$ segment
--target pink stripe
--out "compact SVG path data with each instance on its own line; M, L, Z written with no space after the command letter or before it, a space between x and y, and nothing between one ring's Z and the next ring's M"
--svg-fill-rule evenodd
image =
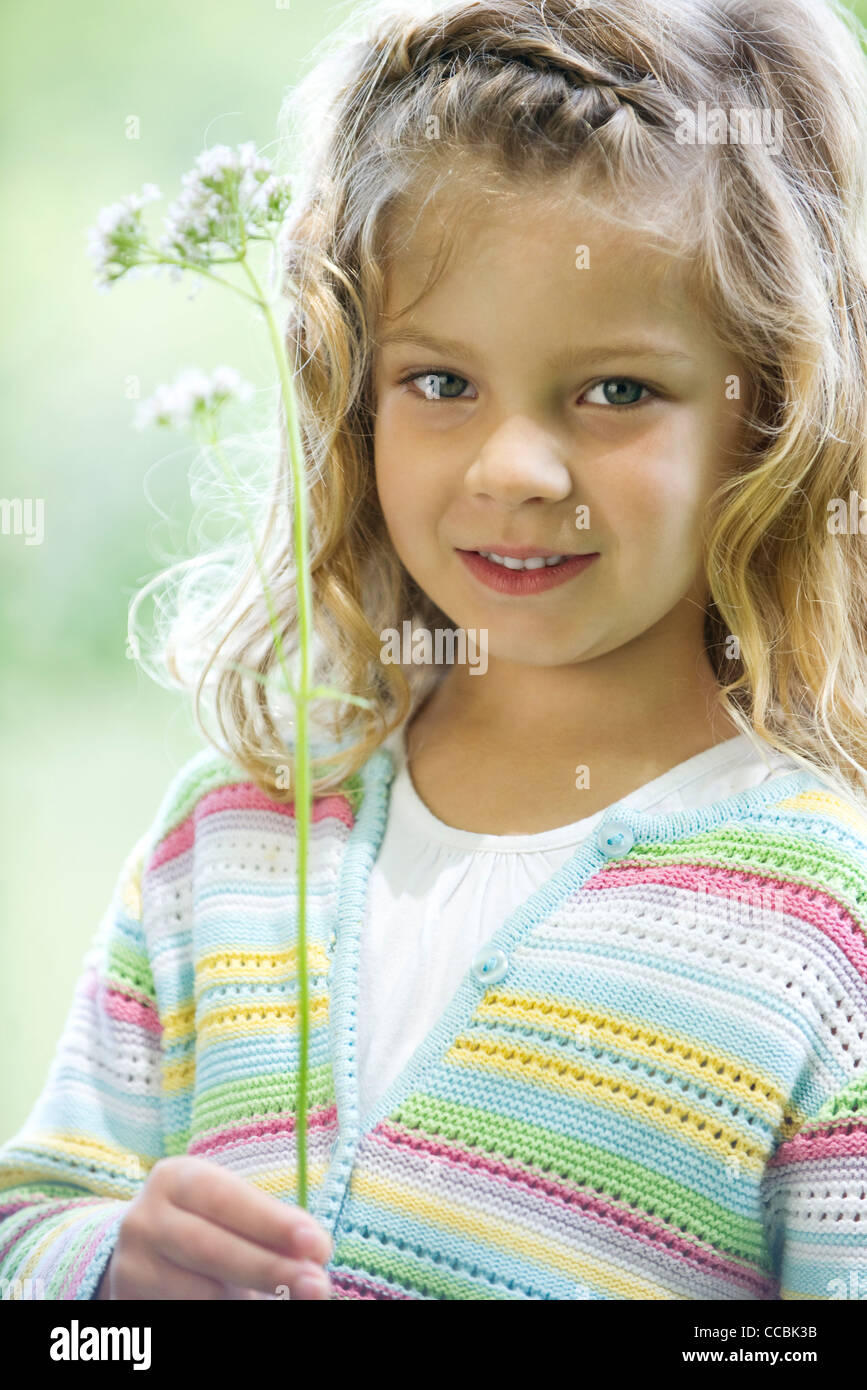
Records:
M193 1154L211 1153L244 1144L253 1139L260 1139L270 1136L295 1134L296 1118L294 1112L276 1121L265 1121L218 1131L199 1138L188 1145L187 1152ZM337 1121L337 1107L334 1105L326 1109L311 1111L308 1115L308 1130L326 1130L335 1126Z
M792 884L773 878L703 865L697 866L679 864L674 866L605 868L587 881L583 888L601 890L617 887L655 882L693 891L704 896L714 895L761 907L763 889L766 907L768 890L774 890L772 909L795 916L820 930L837 946L863 979L867 982L867 940L863 929L843 904L818 886Z
M806 1162L819 1159L857 1157L867 1156L867 1127L853 1128L850 1122L836 1129L832 1128L798 1134L783 1142L767 1164L767 1168L784 1167L791 1163Z
M663 1230L638 1216L630 1215L602 1200L497 1160L493 1160L462 1148L433 1142L397 1125L382 1121L371 1133L370 1138L384 1144L405 1146L421 1153L431 1154L456 1166L482 1171L537 1191L559 1206L580 1206L587 1215L604 1225L636 1235L643 1243L656 1249L663 1247L676 1254L686 1263L714 1273L753 1290L759 1295L772 1296L773 1282L717 1254L697 1248L670 1229Z
M82 994L86 997L94 1000L103 1013L117 1021L137 1026L154 1035L161 1035L163 1030L158 1014L150 1001L143 1003L126 993L107 985L100 978L96 969L91 967L82 983Z
M38 1202L39 1206L30 1220L16 1230L16 1234L0 1247L0 1265L5 1260L13 1246L29 1231L53 1216L71 1208L93 1206L101 1199L94 1197L79 1198L68 1201L48 1199L50 1205L46 1208L44 1201L40 1201L40 1193L37 1192L20 1201L9 1204L0 1205L0 1220L27 1208Z
M151 856L145 869L145 873L149 873L166 862L178 857L191 848L194 840L194 821L192 813L185 820L164 838Z
M341 1273L329 1272L329 1278L332 1286L342 1290L344 1298L370 1301L375 1300L415 1301L412 1295L385 1288L371 1281Z
M196 824L205 816L228 810L265 811L295 820L295 802L279 803L269 798L253 783L244 782L223 786L202 796L187 817L164 838L152 853L146 869L148 873L188 850L193 844ZM329 818L341 821L350 829L354 823L354 817L346 795L333 793L313 799L311 818L314 824Z

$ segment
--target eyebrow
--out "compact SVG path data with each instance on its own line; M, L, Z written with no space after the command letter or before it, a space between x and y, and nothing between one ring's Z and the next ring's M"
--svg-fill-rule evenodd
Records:
M692 363L695 359L677 348L659 348L645 342L611 342L595 346L576 346L568 348L548 359L545 365L551 369L574 367L589 359L596 361L625 356ZM399 344L416 346L445 355L469 359L472 355L471 349L460 341L448 338L436 338L414 330L406 329L387 333L377 340L377 346L382 347Z

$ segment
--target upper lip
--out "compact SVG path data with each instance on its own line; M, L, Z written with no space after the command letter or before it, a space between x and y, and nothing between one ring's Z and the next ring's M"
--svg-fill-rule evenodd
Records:
M526 559L535 557L546 558L563 555L574 555L579 553L554 550L539 546L507 546L497 543L490 543L468 548L498 555L505 558ZM584 552L590 554L596 552Z

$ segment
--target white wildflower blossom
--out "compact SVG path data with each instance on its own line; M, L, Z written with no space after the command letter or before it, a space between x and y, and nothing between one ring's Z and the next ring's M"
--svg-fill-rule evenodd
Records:
M153 395L138 406L134 422L136 428L141 429L153 424L184 427L212 412L231 398L246 403L254 393L254 387L242 379L236 369L224 365L216 368L210 375L197 368L189 368L183 371L172 384L159 386Z
M159 188L152 183L145 183L140 194L132 194L101 210L95 225L88 230L88 251L95 265L97 288L102 292L107 291L115 280L139 265L142 249L147 246L147 239L142 220L142 211L146 204L162 197Z
M166 230L158 247L166 256L176 256L193 264L207 265L215 255L240 255L246 239L262 235L268 224L281 222L292 197L288 177L275 174L269 161L256 153L254 142L244 142L236 150L222 144L205 150L198 156L194 168L183 176L181 195L171 206L165 219Z

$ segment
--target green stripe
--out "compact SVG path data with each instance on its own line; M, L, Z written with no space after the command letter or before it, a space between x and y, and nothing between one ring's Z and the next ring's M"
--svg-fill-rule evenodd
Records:
M275 1119L294 1114L297 1091L297 1078L283 1072L241 1079L216 1085L194 1099L190 1134L192 1138L209 1131L270 1116ZM310 1069L308 1076L308 1109L325 1109L334 1104L335 1096L331 1063L327 1062Z
M144 994L156 1009L157 1003L155 986L149 959L146 950L139 950L132 942L113 933L108 942L106 960L102 973L106 983L124 990L132 987Z
M788 888L802 886L821 893L834 901L844 901L848 911L862 924L867 924L867 903L863 896L864 871L847 856L817 839L811 839L800 846L793 840L772 832L750 836L747 848L747 828L723 827L715 831L698 833L677 843L637 844L616 863L630 866L680 864L685 863L716 867L733 871L752 870L766 877L780 880Z
M20 1200L31 1204L36 1197L41 1198L56 1199L64 1201L90 1199L96 1201L103 1201L107 1199L73 1184L61 1181L47 1182L34 1181L14 1187L2 1190L3 1205L11 1205Z
M867 1127L867 1074L852 1079L846 1086L824 1102L813 1121L803 1126L800 1132L804 1134L815 1128L821 1128L831 1120L836 1124L850 1121Z
M416 1092L389 1118L439 1140L444 1138L521 1166L548 1179L595 1191L627 1210L662 1219L685 1234L712 1244L714 1248L764 1271L770 1267L760 1220L741 1216L672 1179L645 1166L549 1128ZM726 1181L721 1163L720 1182Z

